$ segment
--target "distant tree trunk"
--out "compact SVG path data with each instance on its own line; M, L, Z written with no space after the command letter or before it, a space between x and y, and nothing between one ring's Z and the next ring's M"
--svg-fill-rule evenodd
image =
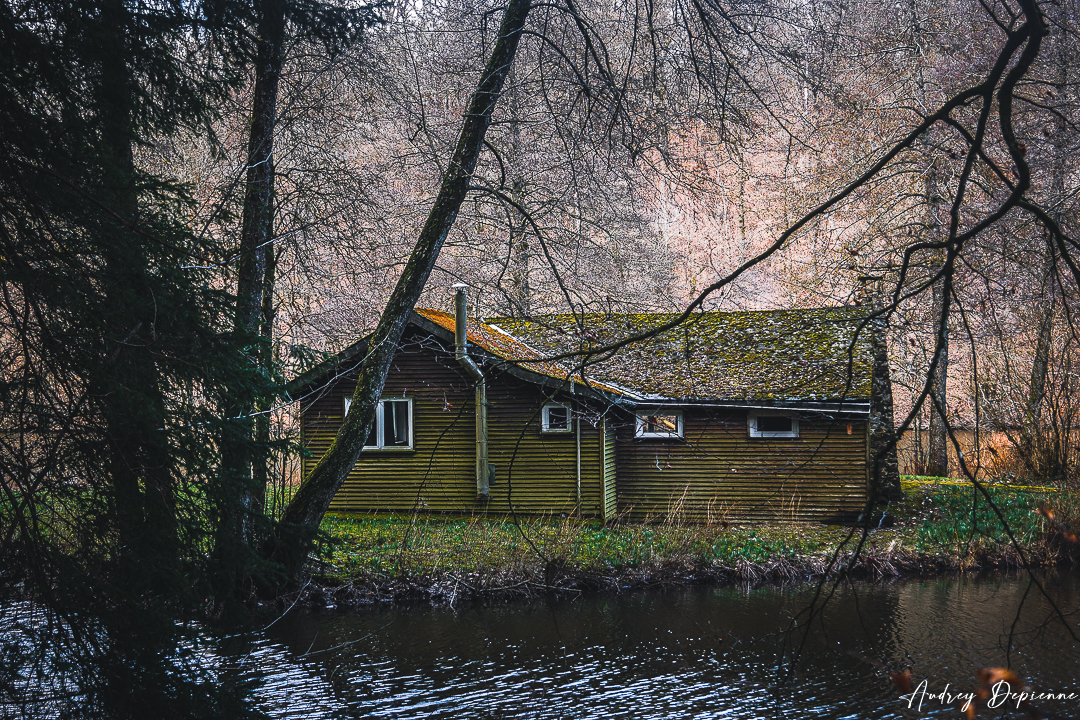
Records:
M932 301L929 322L934 330L933 337L936 360L936 368L930 380L928 444L927 462L923 472L932 476L947 476L949 472L947 422L944 414L947 408L947 386L949 363L949 345L947 318L943 317L947 303L944 281L937 281L932 288ZM924 177L923 197L925 212L926 240L933 242L943 241L941 214L943 180L935 156L936 151L929 133L922 135L920 144L927 166ZM924 35L925 31L921 24L917 0L910 0L910 8L912 33L916 50L915 69L919 100L925 109L935 106L924 70L927 62ZM945 250L938 250L931 258L927 274L932 277L942 270L945 260Z
M1053 275L1053 254L1047 242L1044 264L1041 280L1040 294L1035 307L1037 330L1036 344L1030 378L1028 397L1026 402L1022 432L1024 446L1030 446L1032 437L1037 432L1041 419L1043 403L1046 391L1046 381L1048 377L1054 306Z
M947 421L944 414L947 409L947 387L949 360L948 319L943 317L945 305L944 282L940 281L933 285L932 309L930 321L935 331L934 336L937 364L931 380L930 411L928 446L928 460L926 470L927 475L942 477L947 476L949 471ZM935 274L941 270L940 258L935 258L935 262L931 265L930 272Z
M530 0L511 0L506 8L495 44L482 75L471 97L453 155L443 175L440 190L406 265L370 339L350 408L334 441L308 477L304 480L285 510L277 542L266 547L268 556L283 563L290 577L296 578L302 570L314 536L334 496L357 461L372 424L388 371L410 314L423 289L469 189L469 181L477 161L507 74L514 60L524 24L530 10Z
M944 317L946 304L945 289L946 285L943 277L933 284L929 324L933 331L933 346L936 359L936 367L930 379L930 395L927 401L929 417L927 462L923 470L927 475L943 477L949 473L947 421L943 413L947 408L947 387L949 360L948 318ZM924 152L929 163L924 180L924 197L926 218L927 240L938 243L943 240L940 216L942 203L939 172L930 143L924 142ZM932 255L927 272L930 278L942 271L945 260L945 250L938 250Z
M276 109L284 51L286 0L261 0L258 5L259 18L257 27L255 79L247 156L246 181L238 264L234 331L247 339L247 367L262 367L267 360L259 341L268 337L269 327L263 323L265 298L274 222L274 147L276 124ZM231 425L226 427L222 440L223 467L227 486L236 497L224 499L220 545L235 541L249 546L254 540L254 521L263 512L262 501L265 494L265 470L252 472L253 422L250 414L259 401L254 388L241 386L229 388L231 402L228 413ZM225 561L236 568L234 558Z
M1036 468L1037 443L1043 420L1043 410L1049 366L1055 305L1054 276L1055 255L1051 241L1048 237L1044 247L1043 261L1038 298L1035 304L1037 330L1036 343L1020 438L1021 451L1028 456L1032 469ZM1049 215L1060 225L1062 221L1061 205L1066 201L1065 189L1066 161L1068 150L1068 139L1065 117L1058 114L1053 125L1051 166L1049 196ZM1066 98L1069 90L1069 68L1068 45L1064 27L1061 23L1051 24L1050 45L1057 76L1054 80L1054 98Z
M510 315L528 317L531 312L531 293L529 267L530 261L530 251L527 218L516 208L508 208L510 219L509 227L510 241L509 245L512 294ZM524 207L525 195L524 163L520 127L520 103L511 68L509 75L511 82L510 88L506 93L506 102L509 112L510 143L506 159L511 180L510 185L510 197L520 206Z
M530 249L526 220L517 209L510 209L511 216L510 237L512 301L511 316L529 317L531 311L531 293L529 269ZM524 182L519 178L512 184L511 195L515 202L522 204L524 200Z

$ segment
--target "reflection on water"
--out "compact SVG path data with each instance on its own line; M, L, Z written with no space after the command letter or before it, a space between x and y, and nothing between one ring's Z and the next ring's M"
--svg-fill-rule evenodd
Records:
M1057 623L1041 627L1052 613L1036 589L1029 593L1015 628L1013 650L1007 655L1007 637L1029 584L1024 578L914 580L841 589L807 639L794 678L785 679L780 660L786 646L802 640L783 633L792 616L808 604L813 588L777 589L693 588L494 607L373 609L356 613L296 613L281 620L255 644L228 650L268 674L260 694L263 708L276 717L501 718L611 718L730 717L833 718L958 716L956 707L928 699L920 712L902 699L886 672L910 665L916 683L925 678L930 692L975 690L974 669L1008 664L1036 690L1080 694L1080 652ZM1080 607L1080 577L1062 575L1046 582L1059 605L1068 611ZM1080 699L1037 704L1070 717L1080 716ZM1078 616L1068 618L1075 631Z

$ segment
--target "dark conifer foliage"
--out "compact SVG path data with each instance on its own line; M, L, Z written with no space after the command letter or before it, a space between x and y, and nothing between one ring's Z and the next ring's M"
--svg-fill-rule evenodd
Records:
M205 563L215 522L236 493L221 480L215 447L221 425L217 387L237 388L263 382L246 364L231 325L232 304L218 263L230 253L229 243L197 235L183 223L185 188L141 169L137 157L149 146L184 131L205 132L217 101L241 81L247 8L241 3L95 2L40 1L0 3L0 369L0 598L9 621L19 620L5 659L25 674L0 687L0 714L19 706L32 715L47 707L62 715L133 717L244 715L226 692L178 650L182 624L223 592Z

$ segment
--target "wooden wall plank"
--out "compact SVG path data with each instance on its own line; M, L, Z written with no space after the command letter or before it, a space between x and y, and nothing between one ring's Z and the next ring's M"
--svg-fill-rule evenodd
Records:
M393 364L384 389L383 398L404 397L413 399L413 450L366 450L330 508L337 512L405 512L414 510L469 514L572 514L578 509L577 450L574 433L541 433L540 407L548 396L541 388L511 376L493 366L485 369L488 376L489 430L489 458L496 474L488 502L477 498L475 490L475 453L474 396L471 383L453 357L453 349L441 345L435 338L415 332L407 334ZM357 375L349 373L302 403L305 476L329 446L341 422L345 397L351 394ZM581 514L592 517L601 514L600 495L599 431L586 420L581 424ZM562 393L555 399L573 404L573 395Z
M865 419L830 421L809 415L800 418L800 438L750 438L746 411L712 411L691 409L684 412L684 440L635 438L632 418L626 419L618 429L618 512L635 521L679 520L697 522L741 521L832 520L851 517L861 511L866 499L865 445L866 439Z

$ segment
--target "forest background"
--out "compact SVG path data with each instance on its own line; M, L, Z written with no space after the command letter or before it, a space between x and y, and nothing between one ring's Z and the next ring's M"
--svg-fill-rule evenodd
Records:
M415 304L447 308L451 283L468 284L476 316L575 313L586 336L588 314L865 304L887 325L898 426L921 434L920 469L945 476L953 429L990 430L1005 438L993 456L969 458L959 470L973 479L1010 473L1043 483L1075 484L1077 229L1077 7L1075 2L722 2L711 0L334 5L308 0L165 2L6 0L0 9L0 274L0 393L4 407L0 457L0 591L21 613L5 614L0 704L91 716L242 716L245 693L200 665L190 620L243 620L248 604L298 582L330 497L357 458L408 310ZM298 493L272 493L295 474L294 402L286 380L369 331L374 339L341 437Z

